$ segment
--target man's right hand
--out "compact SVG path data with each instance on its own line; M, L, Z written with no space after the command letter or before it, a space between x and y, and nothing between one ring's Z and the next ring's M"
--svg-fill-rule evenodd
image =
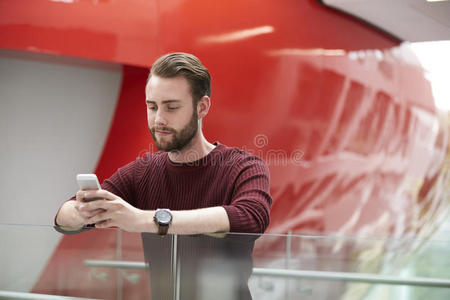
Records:
M104 212L104 209L98 209L90 210L86 209L84 199L84 193L86 192L80 190L76 194L76 200L70 200L65 202L61 207L57 215L56 220L56 224L65 230L69 231L73 231L81 229L84 226L89 224L88 220L99 213Z
M79 216L83 226L88 224L88 220L96 215L105 211L104 209L96 209L90 210L85 208L89 206L85 206L86 202L84 201L85 197L85 191L84 191L79 190L76 194L75 208L78 213Z

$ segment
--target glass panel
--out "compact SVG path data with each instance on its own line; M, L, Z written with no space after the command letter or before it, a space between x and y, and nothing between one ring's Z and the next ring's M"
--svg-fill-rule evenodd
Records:
M10 225L2 224L0 228L2 240L0 247L0 299L24 299L24 294L11 294L11 292L27 293L27 297L37 294L40 299L44 299L42 294L95 299L299 299L425 299L450 299L450 237L448 230L437 234L430 240L406 238L401 240L332 236L225 234L180 236L170 235L163 237L147 233L141 234L124 232L117 229L100 230L96 229L72 235L62 235L49 226Z
M250 289L254 299L397 299L424 299L425 294L427 299L450 299L450 240L450 236L447 231L429 240L406 238L401 240L334 236L264 235L257 240L254 251L254 270L249 282ZM444 279L443 288L436 287L436 283L425 283L426 279ZM407 281L415 280L420 286L408 285L391 282L392 280ZM288 272L294 273L287 277ZM381 280L385 281L382 285Z

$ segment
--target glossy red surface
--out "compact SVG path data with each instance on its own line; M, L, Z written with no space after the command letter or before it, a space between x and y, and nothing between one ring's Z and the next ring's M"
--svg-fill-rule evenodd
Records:
M280 2L266 1L210 1L197 0L191 1L175 0L91 1L63 1L39 0L37 1L0 1L0 47L4 48L96 59L141 66L149 66L162 53L178 50L197 53L210 68L214 68L213 62L222 63L233 61L235 56L257 56L262 60L266 49L293 48L291 47L312 48L319 47L323 48L356 49L387 48L395 44L390 38L378 33L373 29L322 6L314 0L301 1L291 0L284 0ZM243 30L254 30L237 36L229 35ZM266 28L258 31L262 27Z
M361 22L322 6L317 1L199 1L153 1L135 0L131 1L75 1L68 3L57 1L0 1L0 47L12 49L81 57L125 64L122 88L108 138L96 169L101 180L108 177L115 169L146 151L154 149L146 124L144 98L144 87L148 68L156 57L171 51L191 52L200 57L212 74L212 108L205 122L205 134L208 139L241 148L264 158L270 167L273 201L269 233L334 233L359 236L398 237L421 234L426 236L435 229L435 221L449 202L444 198L450 188L444 183L449 170L444 167L448 159L449 130L439 121L428 82L408 47ZM36 285L36 291L46 292L45 282ZM52 273L50 265L44 277ZM70 247L62 241L60 248Z

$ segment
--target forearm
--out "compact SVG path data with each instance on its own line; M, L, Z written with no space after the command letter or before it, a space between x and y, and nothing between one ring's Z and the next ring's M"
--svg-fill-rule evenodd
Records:
M214 207L191 210L175 211L171 211L173 219L168 231L171 234L198 234L222 232L229 232L230 226L228 216L224 208L219 206L218 207ZM145 211L142 217L146 219L146 223L144 231L151 232L157 232L157 225L154 223L153 218L155 211Z
M73 230L77 230L83 227L83 221L77 212L75 208L76 200L69 200L64 203L59 210L56 217L56 225L60 226L63 229L69 231Z
M179 211L172 211L173 219L172 223L169 229L169 233L178 234L198 234L205 233L228 232L230 228L229 220L226 212L223 207L217 206L219 207L213 207L193 210Z
M118 227L124 230L132 232L157 232L158 228L154 221L155 210L143 210L135 207L112 193L105 190L94 190L92 191L79 191L77 194L77 201L68 201L63 205L58 213L56 221L58 225L77 229L81 228L84 224L95 224L95 227L99 228ZM221 206L214 207L191 210L172 211L172 222L168 232L172 234L197 234L223 232L227 232L231 229L227 211ZM87 198L101 198L101 200L80 203L81 199Z

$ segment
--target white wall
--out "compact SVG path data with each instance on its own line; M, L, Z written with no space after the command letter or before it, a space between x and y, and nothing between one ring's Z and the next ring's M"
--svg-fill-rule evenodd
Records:
M0 289L6 290L25 291L31 288L60 238L52 229L53 218L59 206L77 190L75 175L79 173L87 173L93 170L101 153L119 94L122 75L121 66L85 60L2 50L0 54L0 188L1 192L0 209L0 232L1 236L0 251ZM13 226L4 224L30 224L47 226ZM40 249L29 248L34 245ZM9 270L7 274L2 270Z

